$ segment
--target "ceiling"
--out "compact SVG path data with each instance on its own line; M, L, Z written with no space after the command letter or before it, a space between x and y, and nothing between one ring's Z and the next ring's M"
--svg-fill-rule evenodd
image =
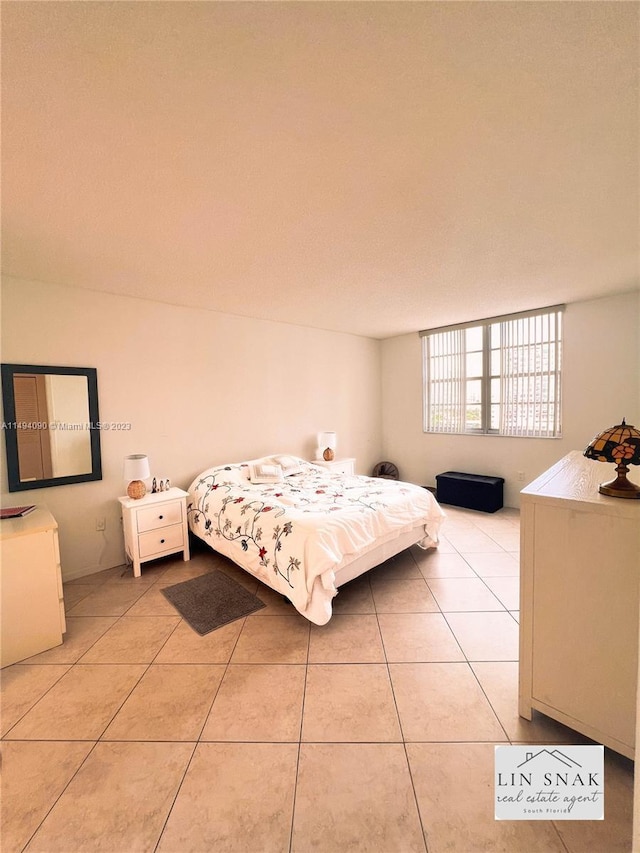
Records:
M637 289L639 285L638 3L434 2L2 2L2 255L5 275L382 338L423 328Z

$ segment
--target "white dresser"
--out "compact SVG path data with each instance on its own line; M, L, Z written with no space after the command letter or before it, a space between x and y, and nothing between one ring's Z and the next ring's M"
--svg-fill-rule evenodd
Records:
M190 560L186 504L188 493L178 488L173 487L166 491L157 493L149 493L139 500L120 496L126 551L133 564L134 576L141 577L141 563L177 552L183 552L184 561Z
M638 628L640 557L640 501L607 497L598 493L598 485L613 478L615 466L586 459L580 451L571 452L521 492L521 561L519 714L530 720L533 708L632 759L635 751L636 688L638 669ZM631 468L630 479L637 480L639 469Z
M24 517L0 520L1 645L0 663L4 667L61 644L66 628L58 538L58 524L46 507L40 506Z

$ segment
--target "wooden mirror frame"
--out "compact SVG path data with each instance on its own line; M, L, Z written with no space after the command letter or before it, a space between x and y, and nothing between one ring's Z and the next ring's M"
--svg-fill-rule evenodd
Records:
M9 493L89 481L102 480L102 475L97 380L97 372L95 368L88 368L15 364L1 364L1 375L4 415L3 431L5 435L7 464L8 486ZM14 375L22 373L53 375L83 376L87 378L88 390L89 431L91 459L91 472L32 480L20 480L17 422L14 388Z

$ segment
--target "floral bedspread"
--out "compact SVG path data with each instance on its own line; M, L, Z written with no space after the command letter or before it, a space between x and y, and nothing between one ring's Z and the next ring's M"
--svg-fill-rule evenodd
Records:
M331 618L331 599L336 595L335 572L383 542L396 538L419 524L424 524L424 537L419 544L424 548L436 546L444 514L430 492L418 486L398 481L332 473L321 467L300 460L301 471L275 484L258 485L249 481L249 463L238 463L210 468L195 479L189 490L188 517L191 530L215 549L291 600L298 611L315 624L324 624Z

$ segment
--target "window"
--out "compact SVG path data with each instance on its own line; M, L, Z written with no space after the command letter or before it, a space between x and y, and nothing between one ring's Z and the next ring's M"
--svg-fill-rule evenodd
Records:
M561 433L561 357L562 305L549 308L420 332L423 344L424 394L424 432L483 434L535 437L559 437Z

